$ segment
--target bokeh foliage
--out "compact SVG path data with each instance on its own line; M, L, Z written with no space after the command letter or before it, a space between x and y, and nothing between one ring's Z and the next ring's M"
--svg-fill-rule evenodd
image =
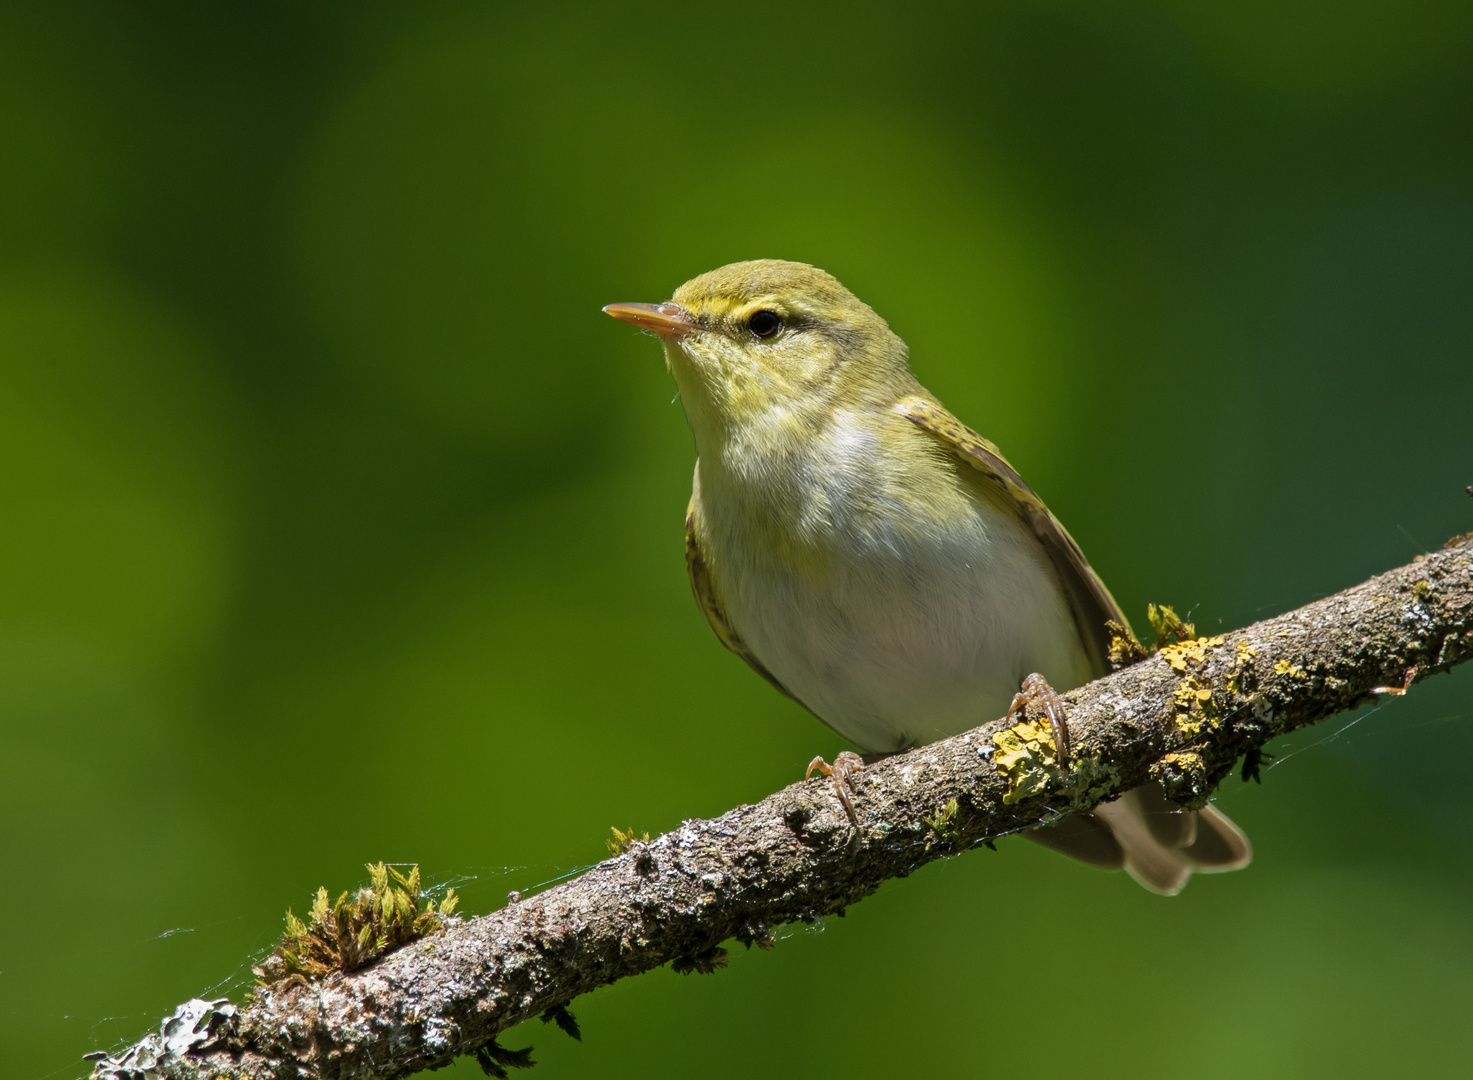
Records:
M796 257L831 269L893 322L931 389L1002 446L1077 537L1140 627L1148 600L1175 604L1209 634L1332 592L1473 526L1473 139L1473 8L1439 0L791 5L364 3L76 4L58 1L0 8L0 858L17 879L0 900L0 1061L20 1080L79 1074L81 1053L135 1037L181 1000L220 987L239 994L281 930L281 910L381 859L420 863L473 913L600 858L611 823L658 830L765 795L841 744L718 647L687 594L679 537L693 453L655 344L597 313L610 300L660 300L685 278L737 257ZM536 1024L501 1041L538 1044L538 1075L706 1076L1081 1073L1097 1077L1456 1075L1473 994L1473 846L1468 772L1471 671L1297 739L1257 787L1225 786L1220 800L1258 845L1251 871L1197 882L1170 902L1015 841L946 862L885 890L818 935L803 929L707 978L657 972L577 1002L582 1045Z

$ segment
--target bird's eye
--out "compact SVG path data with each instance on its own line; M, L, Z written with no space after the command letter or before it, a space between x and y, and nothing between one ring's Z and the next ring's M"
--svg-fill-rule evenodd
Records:
M759 338L768 338L776 334L782 325L782 319L777 313L764 309L753 313L748 320L748 329Z

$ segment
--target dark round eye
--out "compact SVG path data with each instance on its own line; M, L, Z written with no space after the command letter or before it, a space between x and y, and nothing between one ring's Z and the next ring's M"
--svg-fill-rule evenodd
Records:
M774 335L782 326L782 319L777 313L764 309L753 313L748 319L748 328L754 335L760 338L768 338Z

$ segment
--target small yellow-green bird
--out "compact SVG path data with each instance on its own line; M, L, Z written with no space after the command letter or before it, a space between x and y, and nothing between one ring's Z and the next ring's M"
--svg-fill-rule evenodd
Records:
M685 283L663 304L608 304L606 313L659 335L694 437L698 457L686 524L687 565L697 601L720 641L771 683L864 752L895 752L962 732L1013 709L1027 697L1041 697L1066 755L1067 729L1053 686L1069 689L1110 671L1108 620L1127 621L1071 537L993 445L959 422L913 377L905 344L879 315L823 270L794 261L756 260L724 266ZM1153 785L1028 836L1099 867L1126 869L1148 889L1169 895L1182 889L1192 871L1223 871L1247 865L1251 850L1241 830L1214 808L1185 812ZM861 759L847 751L833 765L836 789L853 813L846 787Z

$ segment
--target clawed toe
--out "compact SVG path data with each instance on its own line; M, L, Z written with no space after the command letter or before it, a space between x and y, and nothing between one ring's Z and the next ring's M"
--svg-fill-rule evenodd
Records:
M855 772L863 766L863 759L856 753L849 751L843 751L836 755L834 762L830 765L820 756L816 756L809 764L805 774L805 781L816 771L831 777L835 793L843 804L851 822L857 826L859 821L850 793L858 796L858 789L853 778Z
M1033 673L1025 678L1019 691L1015 694L1004 719L1010 721L1014 714L1031 702L1036 702L1042 707L1049 722L1058 753L1058 764L1060 768L1068 768L1071 755L1071 748L1064 707L1060 696L1041 674Z

